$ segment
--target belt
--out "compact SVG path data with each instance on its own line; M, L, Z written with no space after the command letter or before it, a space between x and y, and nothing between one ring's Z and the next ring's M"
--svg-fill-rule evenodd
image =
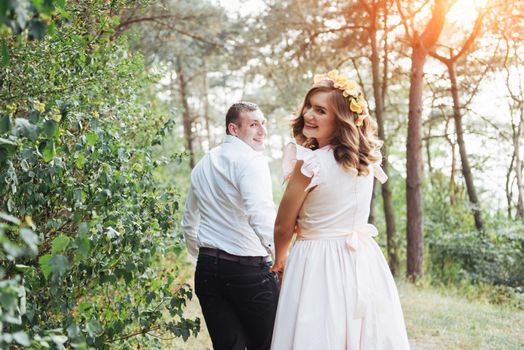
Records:
M257 266L262 266L267 264L265 263L271 262L271 258L269 256L265 257L261 256L239 256L231 254L219 249L213 248L202 247L198 249L200 255L211 256L224 260L238 263L242 265Z

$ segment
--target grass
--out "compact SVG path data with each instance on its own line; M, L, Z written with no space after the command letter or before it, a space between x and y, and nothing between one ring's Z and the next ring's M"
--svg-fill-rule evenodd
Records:
M398 286L411 344L413 349L469 349L481 350L494 349L515 350L524 348L524 311L504 306L494 305L479 301L470 301L453 293L445 293L426 287L417 287L411 284L399 282Z
M489 304L482 301L471 301L452 292L441 291L425 286L416 286L399 280L397 284L402 304L412 350L447 349L482 350L495 349L513 350L524 349L524 311L511 307ZM203 350L213 350L197 299L195 296L186 308L187 317L200 317L202 324L202 329L196 338L192 337L185 343L179 338L164 344L166 349Z

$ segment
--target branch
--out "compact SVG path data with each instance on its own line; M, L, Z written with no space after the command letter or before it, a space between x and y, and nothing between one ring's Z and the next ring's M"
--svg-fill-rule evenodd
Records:
M492 62L495 60L498 50L500 43L500 41L498 41L492 56L489 62L490 63L485 64L486 68L485 69L482 73L475 87L466 102L464 103L463 108L469 105L474 97L478 91L480 87L480 84L487 74L487 73L491 67Z
M387 2L384 11L383 15L384 25L384 39L383 37L384 44L383 68L382 83L381 88L382 106L384 106L385 100L385 94L387 93L388 83L388 78L389 68L388 61L389 57L388 40L388 35L392 29L389 29L388 26L389 10Z
M194 16L180 17L176 15L170 14L166 15L149 16L145 17L129 18L124 21L118 25L115 29L118 31L124 30L127 27L133 24L144 22L156 22L157 20L164 19L172 19L172 18L180 20L186 20L191 19L196 17Z
M424 31L421 36L421 45L425 48L431 48L435 44L439 37L443 26L445 21L445 17L450 7L449 0L436 0L435 5L432 11L432 16L427 25Z
M366 95L366 93L364 83L357 64L356 65L356 60L355 58L351 58L351 60L356 71L360 86L362 87L362 91L364 99L367 101L369 101Z
M413 28L414 33L412 35L410 32L408 24L408 19L404 13L402 9L400 4L400 0L395 0L395 2L397 5L398 11L400 15L402 24L404 25L404 28L409 41L411 42L413 41L413 37L416 36L416 32Z
M225 46L216 42L212 42L205 39L197 35L181 30L177 28L172 25L161 22L157 20L152 21L162 25L166 28L170 29L178 33L191 38L198 41L205 43L209 45L218 47L226 49L225 48Z
M482 26L482 23L485 13L484 11L481 11L478 16L475 22L474 27L470 35L464 44L462 48L458 54L452 59L456 61L469 50L476 38L478 36Z

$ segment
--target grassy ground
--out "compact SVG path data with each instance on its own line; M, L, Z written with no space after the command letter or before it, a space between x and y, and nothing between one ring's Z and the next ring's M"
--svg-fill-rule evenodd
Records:
M511 308L473 301L451 294L445 295L427 287L418 287L405 283L398 284L409 336L413 349L470 349L481 350L494 349L515 350L524 348L524 311Z
M502 350L524 349L524 311L465 299L451 293L442 293L428 287L418 287L402 282L398 282L398 286L407 326L412 350L451 349L485 350L490 349ZM202 329L197 338L192 337L185 344L181 339L165 344L167 349L207 350L212 348L196 297L188 305L187 312L188 316L202 318Z

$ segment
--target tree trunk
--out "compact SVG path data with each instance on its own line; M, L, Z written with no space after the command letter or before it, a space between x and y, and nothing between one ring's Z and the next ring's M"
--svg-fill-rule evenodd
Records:
M203 83L204 89L203 93L204 113L205 126L207 134L208 144L208 149L211 149L213 146L213 136L211 132L211 126L209 112L209 87L207 75L207 68L205 60L204 62Z
M423 71L426 57L426 53L423 46L420 44L413 47L409 99L409 113L407 143L407 177L406 181L407 199L407 276L409 280L414 281L422 275L423 249L422 195L422 177L423 173L421 132L422 128L422 105L423 79Z
M436 43L444 25L446 14L449 10L450 1L446 0L435 0L431 18L420 37L415 31L410 34L412 51L412 63L410 79L409 107L407 145L407 176L406 180L407 210L407 276L409 281L414 281L422 275L423 251L422 191L422 141L421 137L422 129L422 102L424 65L428 52ZM400 10L400 5L397 1Z
M523 167L523 163L520 154L520 147L522 136L524 124L524 103L520 102L520 119L517 128L517 132L515 133L514 144L515 164L517 187L518 191L517 193L518 197L517 204L517 216L524 220L524 192L523 173L522 175Z
M192 126L192 122L188 104L187 99L187 82L184 75L180 62L177 58L176 65L176 70L179 89L180 102L183 109L182 114L183 120L184 136L186 143L186 148L189 153L189 161L191 169L193 169L195 164L194 159L193 143Z
M505 188L506 192L507 207L508 215L508 219L512 221L512 195L513 197L512 190L511 177L513 170L513 165L515 157L515 153L513 152L511 160L508 168L506 174Z
M483 232L484 228L483 222L481 216L480 206L473 180L473 176L471 170L465 144L463 128L462 127L462 118L459 101L458 88L456 78L456 74L453 61L449 61L447 66L450 77L452 98L453 98L453 114L457 139L462 167L462 171L465 181L469 199L472 205L472 210L475 222L475 225L478 231Z
M384 106L384 96L387 86L381 85L379 67L380 69L380 60L378 52L377 37L378 6L374 4L370 16L372 23L370 29L371 55L373 90L375 105L375 115L378 126L378 135L381 140L386 140L384 120L383 116ZM388 181L382 185L383 206L386 223L387 247L389 266L393 276L398 276L399 272L399 258L397 253L396 236L396 226L392 201L392 195ZM382 149L383 161L382 166L387 175L389 172L388 165L388 148L385 142Z
M450 205L453 206L456 204L456 185L455 181L456 169L456 143L448 135L448 129L449 119L447 119L446 124L445 132L446 136L446 140L450 146L451 150L452 159L451 164L451 169L449 182L448 187Z
M432 159L431 154L431 140L432 136L431 129L432 125L430 124L428 128L428 133L426 139L425 145L426 155L426 162L428 170L428 172L430 175L430 179L432 178L431 174L433 173Z

